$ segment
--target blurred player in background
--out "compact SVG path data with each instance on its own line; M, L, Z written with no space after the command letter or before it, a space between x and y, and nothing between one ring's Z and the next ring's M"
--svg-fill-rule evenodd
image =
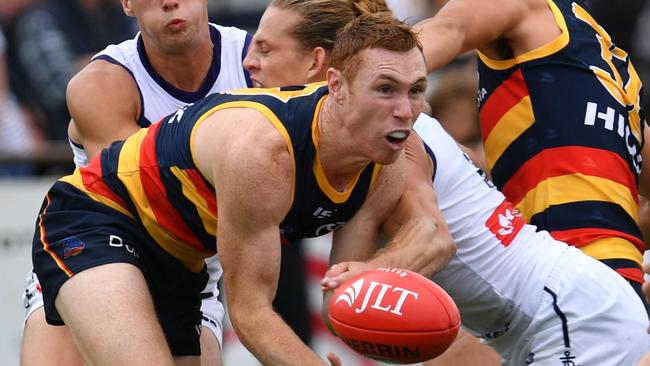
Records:
M641 82L625 51L614 46L608 34L576 0L503 0L497 8L481 0L451 0L433 17L418 24L429 70L434 70L451 61L456 55L471 49L478 49L479 91L478 95L480 120L488 170L496 185L522 214L526 221L550 232L554 238L575 246L614 269L640 294L642 279L641 265L644 246L638 224L638 193L647 194L650 187L648 169L641 170L642 160L648 159L644 115L640 104Z
M247 74L241 65L250 37L245 31L208 23L206 2L202 0L183 1L169 0L156 4L139 0L123 0L122 4L125 14L136 18L141 31L134 39L110 46L101 52L70 82L67 92L67 100L72 118L69 128L70 143L74 152L76 166L82 167L113 141L122 139L168 114L213 92L249 86ZM43 309L43 301L38 278L32 272L28 277L28 286L24 294L26 320L21 353L21 364L26 365L81 365L82 361L65 327L56 327L46 324ZM222 271L217 259L207 259L213 276L202 294L203 327L209 331L202 332L202 363L212 365L219 364L224 310L218 299L217 279Z

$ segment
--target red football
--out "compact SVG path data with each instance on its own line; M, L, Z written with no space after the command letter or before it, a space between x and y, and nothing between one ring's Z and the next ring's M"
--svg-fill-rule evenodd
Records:
M431 280L417 273L408 270L391 268L382 268L362 273L341 284L335 291L329 301L329 319L334 330L340 338L355 351L369 358L392 363L415 363L431 359L439 355L449 347L457 335L460 325L460 316L456 305L447 293Z

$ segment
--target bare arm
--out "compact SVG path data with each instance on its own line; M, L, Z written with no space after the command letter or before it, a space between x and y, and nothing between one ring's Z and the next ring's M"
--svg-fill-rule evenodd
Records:
M539 33L544 33L545 29L536 29L538 36L534 34L535 23L552 21L552 15L545 0L451 0L433 17L422 21L414 27L420 32L419 36L424 48L424 54L429 72L444 66L461 53L474 49L480 49L492 57L498 58L495 52L506 57L510 51L516 52L520 42L530 36L534 37L529 41L542 42L541 38L548 39L548 37L540 37ZM508 41L505 45L496 43L500 39ZM544 12L545 16L541 20L539 12ZM549 31L555 32L557 30L551 27ZM525 47L532 47L526 41ZM510 48L504 52L503 47Z
M69 136L74 142L83 145L90 160L104 148L114 141L124 139L138 130L137 120L140 112L140 98L134 79L121 67L104 61L98 60L90 63L71 80L67 89L67 100L68 108L72 117L68 130Z
M406 268L428 276L441 270L455 254L455 245L448 231L447 226L437 205L437 200L431 181L433 166L418 137L413 135L409 140L406 151L407 176L404 190L397 206L383 223L383 230L391 239L387 245L368 259L361 256L350 256L349 248L345 256L339 254L333 257L332 263L344 262L333 266L327 273L322 283L324 290L331 290L347 279L364 270L380 267L395 267ZM344 247L359 246L366 242L355 239L354 243L348 244ZM367 260L364 264L349 262Z
M195 139L195 157L202 172L212 177L217 194L218 208L217 247L224 271L224 287L228 303L230 319L241 341L264 365L321 365L326 364L303 343L274 310L272 304L278 281L281 255L279 225L291 207L293 173L293 162L280 135L260 113L249 109L228 109L215 113L200 126Z
M427 277L437 273L449 263L456 251L456 246L448 230L447 225L437 204L437 197L432 185L433 165L419 138L414 135L409 139L406 150L407 154L407 175L406 188L401 198L397 208L383 226L384 232L394 239L372 260L380 263L389 258L397 258L392 260L398 266L413 270Z

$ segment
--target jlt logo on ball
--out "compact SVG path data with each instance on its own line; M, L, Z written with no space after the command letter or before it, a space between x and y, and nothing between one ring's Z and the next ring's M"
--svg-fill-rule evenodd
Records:
M418 293L399 287L384 283L373 281L369 281L369 285L364 288L364 279L359 279L353 283L336 299L335 303L342 301L346 303L349 307L353 307L359 298L363 298L362 302L353 310L358 314L367 310L368 308L391 313L402 317L402 306L411 298L415 300L419 297ZM361 293L365 290L365 294Z

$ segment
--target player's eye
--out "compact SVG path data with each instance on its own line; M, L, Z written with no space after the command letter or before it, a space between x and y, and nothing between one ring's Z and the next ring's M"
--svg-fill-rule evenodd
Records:
M379 92L382 93L387 94L392 92L392 87L389 85L382 85L377 88L378 93Z

